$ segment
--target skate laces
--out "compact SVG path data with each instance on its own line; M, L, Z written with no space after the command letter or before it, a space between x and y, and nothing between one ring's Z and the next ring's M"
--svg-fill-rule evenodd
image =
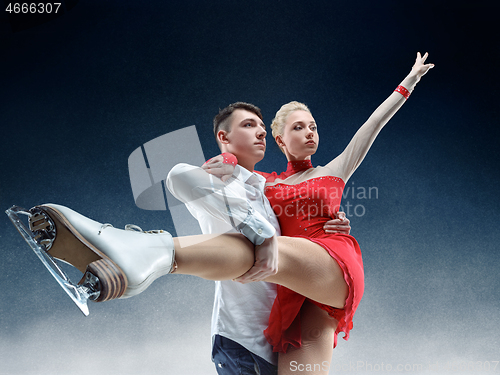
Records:
M136 225L132 224L126 224L125 226L125 230L129 231L133 231L142 233L151 234L156 234L167 233L163 230L154 230L146 231L142 230L142 228ZM108 223L104 223L106 224L102 224L100 229L98 233L99 236L103 230L107 228L112 227L113 229L113 225Z
M125 230L131 231L144 232L139 226L132 224L126 224L125 226Z
M102 224L100 229L98 233L98 235L100 235L102 231L106 228L111 227L113 227L113 225L108 223L104 223L106 224Z
M152 230L146 231L142 230L142 228L136 225L132 224L129 224L125 225L125 230L134 231L150 234L154 234L167 233L163 230Z

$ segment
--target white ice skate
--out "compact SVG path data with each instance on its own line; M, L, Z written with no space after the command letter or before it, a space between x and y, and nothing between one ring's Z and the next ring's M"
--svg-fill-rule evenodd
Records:
M20 233L60 285L85 315L89 314L87 303L89 299L96 302L100 302L118 298L127 298L142 293L156 278L173 271L175 259L173 238L168 232L160 231L145 232L135 225L127 225L125 230L114 228L109 224L102 224L92 220L66 207L53 204L44 204L27 210L14 206L7 210L7 214ZM60 261L68 263L82 272L83 276L77 284L73 283L57 263ZM27 217L28 226L24 225L20 218L19 214Z

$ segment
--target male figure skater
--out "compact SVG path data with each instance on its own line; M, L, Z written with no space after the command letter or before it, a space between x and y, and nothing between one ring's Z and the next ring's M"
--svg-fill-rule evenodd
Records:
M223 233L239 231L255 244L255 264L246 274L237 279L246 283L231 281L217 281L212 321L212 357L219 375L248 374L277 374L277 357L262 333L267 327L270 313L276 294L276 285L259 281L276 272L278 264L276 236L280 235L279 223L264 193L265 178L254 172L255 164L264 158L266 147L266 131L259 108L251 104L238 102L221 110L214 120L214 133L222 154L210 160L201 168L184 164L174 166L167 179L167 186L175 197L185 203L188 209L198 221L204 234ZM326 223L324 229L332 233L339 232L348 234L350 230L349 222L344 213L339 213L339 217Z

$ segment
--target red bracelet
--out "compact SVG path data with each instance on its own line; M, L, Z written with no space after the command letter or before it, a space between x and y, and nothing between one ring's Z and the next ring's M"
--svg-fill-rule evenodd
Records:
M234 166L236 166L238 163L236 156L231 153L224 153L220 154L223 156L223 163L226 164L230 164ZM210 159L204 163L204 165L211 161L213 158Z
M411 93L404 87L400 85L394 90L394 91L399 93L403 95L405 99L408 99Z
M223 153L220 155L222 155L224 159L223 162L225 164L230 164L234 166L238 165L238 161L235 155L231 153Z

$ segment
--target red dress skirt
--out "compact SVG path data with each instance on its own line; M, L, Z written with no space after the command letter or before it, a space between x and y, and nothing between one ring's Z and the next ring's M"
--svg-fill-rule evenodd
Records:
M293 237L303 237L322 246L337 262L343 271L344 277L349 289L348 295L343 310L312 301L339 322L335 332L334 347L337 343L337 336L339 332L345 332L344 339L348 339L353 317L362 297L364 289L364 272L361 252L357 241L351 235L335 234L325 234L323 227L326 221L330 220L339 208L343 190L345 185L342 179L336 177L327 176L310 179L295 185L279 184L266 187L265 193L279 219L282 235ZM269 325L264 334L275 352L286 352L290 344L296 347L301 347L300 326L300 309L307 298L283 286L278 286L278 292L271 311ZM287 177L261 173L271 182L277 177Z

